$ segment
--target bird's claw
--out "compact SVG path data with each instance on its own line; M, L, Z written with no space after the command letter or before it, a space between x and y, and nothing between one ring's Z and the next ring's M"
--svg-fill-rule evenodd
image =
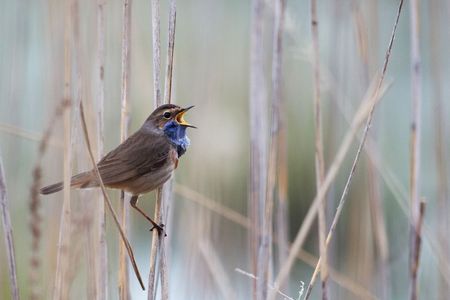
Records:
M167 235L164 230L165 225L162 223L158 225L157 224L153 224L152 228L149 230L152 231L155 229L157 230L159 235L162 235L160 234L164 233L164 236L168 236Z

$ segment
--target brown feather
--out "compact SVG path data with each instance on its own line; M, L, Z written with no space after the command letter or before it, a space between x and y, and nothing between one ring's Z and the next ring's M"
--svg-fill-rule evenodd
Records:
M104 184L108 187L124 189L134 194L139 194L151 191L161 185L170 178L172 172L175 168L175 163L172 157L176 152L175 148L163 134L159 134L143 126L143 127L125 141L115 149L108 153L97 165ZM92 170L72 176L71 185L74 188L86 188L100 186ZM50 194L62 190L64 184L60 182L41 189L41 194Z
M178 165L178 154L175 147L169 140L161 129L169 119L162 116L169 111L175 116L181 111L186 110L171 104L167 104L159 107L152 113L141 128L116 148L107 154L97 165L103 182L107 187L123 189L136 195L148 192L160 186L170 178L173 171ZM71 187L76 188L86 188L100 186L93 170L74 175L71 179ZM40 190L41 194L50 194L59 191L63 189L63 183L59 182L45 187Z

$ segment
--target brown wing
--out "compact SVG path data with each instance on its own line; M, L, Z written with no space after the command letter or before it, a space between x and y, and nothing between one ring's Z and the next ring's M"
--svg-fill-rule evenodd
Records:
M172 146L164 136L139 130L115 149L108 153L98 164L100 174L105 185L112 185L127 181L136 177L153 171L158 168L162 167L167 161L170 150Z

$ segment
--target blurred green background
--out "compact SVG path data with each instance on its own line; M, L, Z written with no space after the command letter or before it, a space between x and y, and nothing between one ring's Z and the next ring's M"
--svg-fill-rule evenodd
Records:
M242 214L247 216L249 165L249 69L250 1L220 1L189 0L177 2L174 81L174 103L197 106L185 118L199 128L188 132L192 143L176 171L175 182ZM409 241L408 208L411 103L409 2L407 1L401 16L386 79L391 85L376 110L370 137L373 141L371 148L378 156L378 165L369 176L368 156L364 153L351 186L348 201L332 242L329 263L337 274L330 278L330 299L364 299L368 295L352 291L335 277L343 278L377 298L404 299L408 297L408 245ZM39 141L55 108L63 96L65 1L14 1L2 0L0 14L0 148L5 170L14 233L19 283L22 297L27 299L31 249L30 216L29 206L32 171L37 159ZM450 33L449 29L450 7L448 0L421 1L420 15L423 74L422 141L420 191L427 203L419 279L420 296L424 299L446 299L449 294L449 241L448 178L444 177L444 193L439 190L439 167L448 176L449 131L448 126L450 86ZM319 23L324 136L326 169L330 164L348 128L348 123L382 64L397 9L397 1L348 0L344 1L319 1ZM201 250L202 244L214 247L237 299L251 298L252 280L234 269L251 270L247 229L176 192L170 204L172 215L167 224L171 299L223 299ZM282 114L288 133L289 238L293 239L315 194L312 53L308 1L287 1L284 38L282 96L287 108ZM132 5L132 24L130 90L130 133L136 131L153 109L151 12L150 1L133 0ZM120 141L120 114L122 1L106 1L105 10L106 33L105 96L105 152L113 149ZM72 97L81 94L88 111L88 117L93 123L95 106L96 2L79 0L79 42L72 43L73 59L81 68L72 70L72 78L80 77L80 90L73 88ZM44 300L52 295L62 193L41 198L42 233L40 252L41 262L39 283ZM43 160L43 185L62 179L63 153L63 121L55 123L51 143ZM74 278L70 293L72 299L86 298L86 252L89 248L81 225L80 233L73 233L74 262L71 266ZM143 277L147 279L151 238L146 221L131 210L130 237ZM382 262L376 236L379 225L374 221L369 189L370 181L374 182L383 207L388 250L388 261ZM118 233L108 215L109 299L116 299ZM327 197L327 217L330 224L357 146L355 142ZM79 116L73 113L73 174L90 166L81 131ZM297 300L301 280L308 284L313 268L299 259L291 273L287 294ZM267 82L270 83L271 38L273 18L271 1L267 1L264 28ZM0 249L0 299L10 298L6 254L2 242ZM168 4L161 1L162 67L165 63ZM314 225L304 249L314 257L318 257L317 225ZM444 157L437 159L437 128L441 114ZM141 206L150 213L154 207L154 192L140 199ZM147 298L130 272L133 299ZM311 298L319 299L321 285L316 285ZM117 205L118 191L110 191L113 202ZM72 191L72 203L77 201L80 191ZM80 199L88 207L95 197Z

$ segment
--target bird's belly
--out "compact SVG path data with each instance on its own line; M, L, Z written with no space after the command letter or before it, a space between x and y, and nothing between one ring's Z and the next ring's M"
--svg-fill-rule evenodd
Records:
M167 181L171 178L174 168L174 164L168 163L163 167L157 170L144 174L133 179L124 184L126 190L131 193L135 195L142 194L149 192L163 185Z

